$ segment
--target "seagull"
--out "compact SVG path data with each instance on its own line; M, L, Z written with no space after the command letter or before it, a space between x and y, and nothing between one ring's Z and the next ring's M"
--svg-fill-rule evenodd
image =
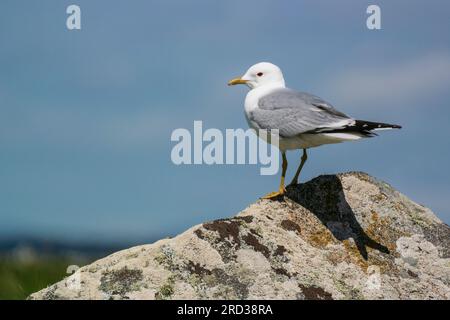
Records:
M285 184L285 177L288 164L286 156L286 150L304 149L300 163L290 185L298 185L298 178L307 159L307 149L324 145L356 140L376 136L375 130L398 129L402 127L397 125L359 120L350 117L334 108L331 104L312 94L296 91L286 87L282 71L278 66L268 62L261 62L250 67L244 75L229 81L228 85L244 84L250 88L245 100L245 114L248 125L258 133L262 129L268 132L277 129L279 134L279 142L278 147L282 156L282 170L281 179L278 191L269 193L263 199L273 199L284 195L286 191Z

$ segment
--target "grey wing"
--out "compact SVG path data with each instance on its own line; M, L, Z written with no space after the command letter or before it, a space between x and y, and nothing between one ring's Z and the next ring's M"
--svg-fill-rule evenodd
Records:
M311 94L299 92L287 88L277 90L259 99L257 108L249 113L249 120L256 124L258 128L270 130L278 129L281 137L292 137L302 133L326 131L333 129L343 128L354 123L354 119L337 110L327 102Z

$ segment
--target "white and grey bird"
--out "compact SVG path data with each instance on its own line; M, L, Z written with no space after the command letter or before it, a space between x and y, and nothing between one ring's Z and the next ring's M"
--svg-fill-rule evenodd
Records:
M286 87L282 72L278 66L267 62L263 62L251 66L243 76L229 81L228 85L246 84L250 89L245 100L245 113L248 125L258 132L261 128L268 131L277 129L279 133L279 146L282 156L282 172L279 190L269 194L263 198L273 198L283 195L286 191L284 182L287 167L286 150L304 149L300 164L293 179L291 184L297 184L300 173L307 158L307 149L326 144L332 144L347 141L352 141L375 136L374 130L398 129L402 126L354 119L339 111L330 104L317 96L293 90Z

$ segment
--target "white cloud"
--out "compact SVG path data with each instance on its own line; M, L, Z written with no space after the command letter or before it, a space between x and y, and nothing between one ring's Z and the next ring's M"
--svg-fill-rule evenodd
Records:
M411 102L447 91L450 80L450 53L435 53L417 58L399 62L388 66L367 66L354 68L332 79L330 83L331 90L338 99L345 103L352 105L372 105L376 102L378 107L384 105L391 107L393 103L403 103L402 105L406 107L406 102Z

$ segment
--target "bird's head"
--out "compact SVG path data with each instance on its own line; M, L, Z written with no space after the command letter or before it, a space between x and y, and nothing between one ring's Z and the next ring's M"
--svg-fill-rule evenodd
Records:
M285 86L285 83L282 72L279 67L271 63L265 62L261 62L250 67L245 74L241 77L236 78L229 81L228 84L229 85L245 84L252 89L263 86L267 85L271 85L283 87Z

